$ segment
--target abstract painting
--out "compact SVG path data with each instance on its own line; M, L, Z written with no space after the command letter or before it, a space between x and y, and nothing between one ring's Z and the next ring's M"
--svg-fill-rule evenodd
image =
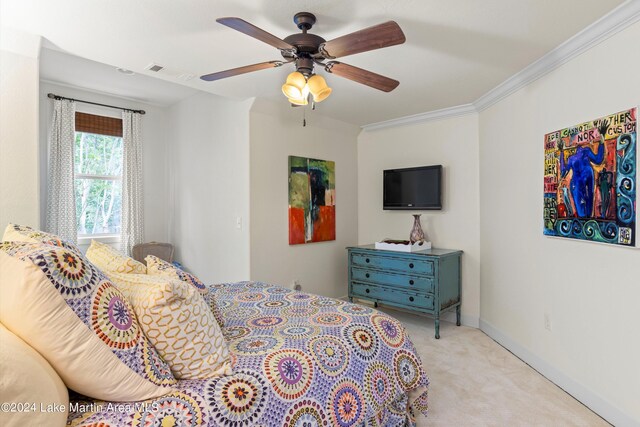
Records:
M289 245L335 240L335 162L294 156L289 156L288 168L289 172Z
M593 241L626 246L635 246L637 227L636 183L637 157L636 153L637 133L637 109L633 108L547 134L544 140L544 202L543 215L545 235Z

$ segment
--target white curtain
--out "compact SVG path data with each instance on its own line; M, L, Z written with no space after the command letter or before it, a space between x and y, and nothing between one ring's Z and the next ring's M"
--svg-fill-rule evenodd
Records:
M76 208L74 190L74 154L75 132L75 105L73 101L67 100L53 100L54 108L51 131L49 138L48 196L47 201L47 210L46 227L48 231L59 236L63 239L73 242L77 242Z
M142 159L142 144L140 135L141 115L130 111L123 111L123 153L122 192L122 215L121 238L121 249L126 255L130 255L132 247L136 244L143 242L144 229L143 208Z

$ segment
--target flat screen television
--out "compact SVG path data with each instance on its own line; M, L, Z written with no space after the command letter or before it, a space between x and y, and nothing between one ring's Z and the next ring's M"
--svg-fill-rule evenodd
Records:
M438 210L442 209L441 187L442 179L442 165L427 166L399 169L384 170L383 185L383 210Z

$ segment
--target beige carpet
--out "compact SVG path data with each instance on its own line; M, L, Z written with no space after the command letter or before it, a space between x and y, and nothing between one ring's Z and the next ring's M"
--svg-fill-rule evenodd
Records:
M609 426L607 422L534 370L479 330L441 321L441 340L434 339L433 320L385 308L383 310L404 322L421 357L430 380L429 413L427 418L419 417L418 426Z

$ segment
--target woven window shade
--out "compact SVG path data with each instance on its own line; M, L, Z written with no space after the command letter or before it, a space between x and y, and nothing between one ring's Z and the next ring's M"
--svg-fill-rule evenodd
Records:
M123 136L122 123L122 119L115 118L96 115L78 112L76 112L75 122L76 131L90 133L113 136L121 137Z

